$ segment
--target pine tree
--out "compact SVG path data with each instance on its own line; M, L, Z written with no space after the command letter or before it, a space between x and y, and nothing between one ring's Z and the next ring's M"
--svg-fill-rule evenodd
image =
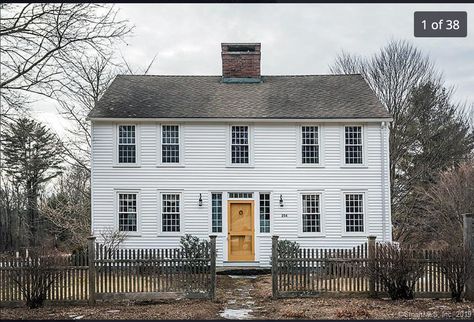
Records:
M26 216L29 229L29 246L37 246L38 225L40 224L38 206L38 198L41 190L47 182L54 178L61 173L62 168L61 164L63 160L63 149L59 138L42 124L26 117L22 117L15 121L8 124L2 134L2 142L3 168L7 176L12 181L14 185L23 189L26 196Z

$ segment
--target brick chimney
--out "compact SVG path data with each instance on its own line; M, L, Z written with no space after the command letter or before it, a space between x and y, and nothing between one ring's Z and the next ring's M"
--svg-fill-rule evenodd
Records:
M260 82L261 43L222 43L222 71L223 81L231 83L234 82L238 83L247 82L253 83Z

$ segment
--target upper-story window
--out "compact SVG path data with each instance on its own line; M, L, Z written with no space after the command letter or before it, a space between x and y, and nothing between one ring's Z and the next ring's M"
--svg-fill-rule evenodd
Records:
M354 164L363 164L363 139L362 126L345 126L345 164L351 165Z
M250 164L249 145L249 126L231 126L231 164Z
M118 125L118 163L136 163L136 129L135 125Z
M301 162L303 165L312 164L319 164L319 130L318 126L301 126Z
M165 164L169 164L180 163L180 132L179 125L162 125L161 146L161 162Z

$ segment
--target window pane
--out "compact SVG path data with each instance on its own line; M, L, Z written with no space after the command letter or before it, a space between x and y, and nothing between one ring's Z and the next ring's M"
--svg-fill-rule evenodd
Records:
M162 163L179 163L179 125L162 125Z
M345 194L345 206L346 228L346 232L364 232L364 218L363 198L363 194Z
M363 150L362 141L362 126L345 126L345 164L363 164L363 158L362 154Z
M212 232L222 232L222 194L218 193L219 194L212 194Z
M118 163L136 163L136 146L135 129L135 125L119 125L118 149Z
M120 193L118 198L119 202L118 208L119 224L119 231L137 231L137 195L132 193L130 194L126 194Z
M302 164L319 164L319 149L318 126L303 126L301 129L301 135L302 135L301 139L302 147L301 145L302 157Z
M320 216L319 195L315 194L306 194L302 196L302 216L303 232L320 232L321 228L320 221Z
M231 131L231 160L232 164L249 164L249 137L248 126L232 126Z
M229 192L228 194L228 198L235 199L240 199L251 198L253 197L253 193L251 192Z
M261 193L260 196L260 232L263 233L270 233L270 194L266 193Z
M180 194L162 194L162 228L163 232L180 232Z

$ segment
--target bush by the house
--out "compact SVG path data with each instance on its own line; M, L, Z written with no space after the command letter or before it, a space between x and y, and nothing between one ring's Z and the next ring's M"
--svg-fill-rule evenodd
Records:
M42 251L31 257L26 259L17 266L19 266L13 272L13 281L18 285L20 290L26 301L26 305L30 308L37 308L42 307L49 291L50 291L59 276L55 272L64 264L64 260L59 256Z
M203 258L208 257L208 253L210 249L210 245L209 241L205 240L201 240L196 236L189 234L185 234L185 236L181 237L180 242L180 246L183 253L187 258Z
M394 243L383 243L376 246L377 258L375 265L369 267L369 272L376 281L379 281L384 291L386 291L392 300L403 299L413 299L415 285L418 279L422 277L424 273L424 264L419 259L416 251L408 247L400 246Z
M468 279L472 277L474 273L474 268L471 263L472 258L470 252L465 247L461 246L450 247L443 249L441 253L441 259L440 264L442 272L447 279L453 301L460 302L462 299L463 290Z

